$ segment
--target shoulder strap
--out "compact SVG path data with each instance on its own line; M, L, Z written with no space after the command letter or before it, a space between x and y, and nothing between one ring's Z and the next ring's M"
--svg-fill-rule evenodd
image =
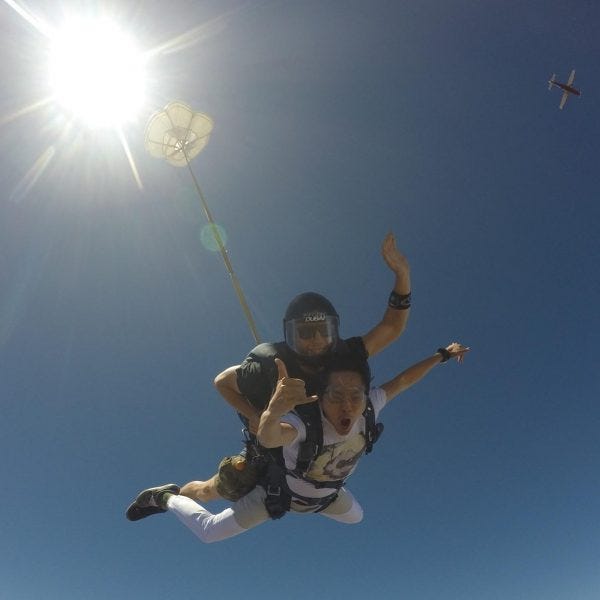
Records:
M299 448L295 472L301 474L306 473L314 459L322 451L323 445L323 429L320 410L317 403L295 407L298 415L302 420L305 426L306 434L305 440L299 444Z
M372 450L374 445L382 434L384 428L383 423L376 423L374 407L369 397L367 399L367 405L363 414L365 421L365 429L366 443L365 454L369 454Z

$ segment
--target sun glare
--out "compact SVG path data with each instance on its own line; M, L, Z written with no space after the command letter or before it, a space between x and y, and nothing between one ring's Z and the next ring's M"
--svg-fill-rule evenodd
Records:
M118 126L134 118L141 107L144 99L144 57L137 49L133 40L109 21L73 21L57 32L52 41L50 56L50 77L56 100L90 127Z

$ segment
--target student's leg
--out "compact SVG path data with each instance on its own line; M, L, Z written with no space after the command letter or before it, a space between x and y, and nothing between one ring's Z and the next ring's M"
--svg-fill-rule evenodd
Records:
M337 499L321 512L319 514L345 524L356 524L363 520L363 510L361 506L350 492L344 488L340 488Z
M210 543L223 540L240 534L268 520L269 516L264 506L264 490L259 486L230 507L219 513L214 514L189 498L179 495L171 495L167 502L168 511L174 513L180 521L205 543Z

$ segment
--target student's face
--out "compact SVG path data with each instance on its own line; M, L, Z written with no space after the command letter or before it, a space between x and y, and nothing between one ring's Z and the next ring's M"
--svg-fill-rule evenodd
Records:
M366 391L360 375L351 371L342 371L332 373L329 378L328 385L322 399L322 407L326 418L333 426L339 435L347 435L352 429L357 420L361 417L366 405Z

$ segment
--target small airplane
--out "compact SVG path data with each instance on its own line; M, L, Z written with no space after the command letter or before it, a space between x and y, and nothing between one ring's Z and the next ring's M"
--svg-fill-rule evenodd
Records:
M561 83L555 80L556 75L554 73L551 78L548 82L549 86L548 89L551 90L553 86L559 87L563 92L560 102L559 109L563 109L564 106L570 94L580 96L581 92L572 86L575 76L575 70L573 69L570 74L569 78L566 84L565 83Z

